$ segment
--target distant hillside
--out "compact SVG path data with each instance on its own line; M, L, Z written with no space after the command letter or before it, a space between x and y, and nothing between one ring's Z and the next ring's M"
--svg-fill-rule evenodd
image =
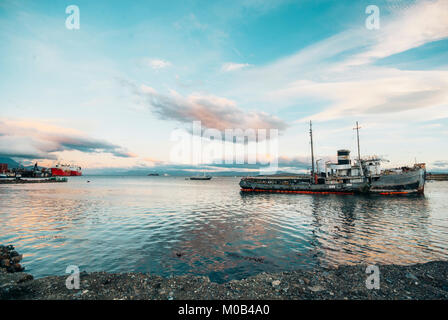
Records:
M6 157L0 157L0 163L4 163L8 164L8 168L22 168L23 166L19 163L10 158Z
M135 168L131 169L127 168L123 168L85 169L83 173L85 175L109 175L116 176L120 175L125 176L146 176L150 173L158 173L161 177L165 174L172 176L182 176L186 177L199 175L203 175L204 173L201 169L188 167L188 170L172 167L162 166L155 170L153 167L149 168ZM224 171L207 171L206 174L213 176L256 176L260 173L257 171L248 172L243 170L237 170L240 168L234 168L234 170ZM277 175L287 175L291 176L296 175L301 175L301 174L278 170Z

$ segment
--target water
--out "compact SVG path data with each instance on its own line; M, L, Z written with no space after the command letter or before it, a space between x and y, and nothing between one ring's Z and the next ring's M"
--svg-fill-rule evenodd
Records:
M209 276L212 281L220 282L243 278L262 272L275 272L324 266L336 266L341 264L378 263L408 264L448 258L448 182L428 182L425 197L399 197L275 194L241 194L238 187L239 178L214 178L210 181L189 181L179 177L71 177L68 183L46 184L0 185L0 244L13 244L24 257L23 263L28 271L36 277L65 274L67 265L77 265L82 271L145 272L164 276L192 274Z

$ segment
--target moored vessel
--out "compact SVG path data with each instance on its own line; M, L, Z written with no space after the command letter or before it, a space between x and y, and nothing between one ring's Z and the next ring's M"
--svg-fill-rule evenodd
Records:
M57 164L49 170L51 170L51 175L54 176L81 176L82 172L81 167L77 166L61 164Z
M326 162L324 171L315 170L313 143L312 126L310 121L311 156L312 160L312 167L310 175L298 176L268 176L246 177L241 179L240 184L241 192L267 192L290 193L313 194L379 194L384 195L407 194L423 194L426 177L426 169L424 163L417 163L410 167L403 167L394 169L382 170L381 163L383 160L378 157L361 158L359 143L359 127L357 123L358 157L354 160L350 159L350 150L337 150L337 163Z

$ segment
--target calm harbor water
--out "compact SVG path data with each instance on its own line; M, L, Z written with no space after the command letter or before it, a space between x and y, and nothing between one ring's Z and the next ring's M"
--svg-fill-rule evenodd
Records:
M28 271L36 277L65 274L67 265L78 265L81 271L146 272L164 276L189 274L209 276L212 281L220 282L243 278L262 272L274 272L322 266L335 266L340 264L377 263L408 264L448 258L448 182L429 182L424 197L394 197L275 194L241 194L238 187L239 178L214 178L210 181L189 181L181 177L115 177L85 176L70 178L68 183L50 184L0 185L0 244L13 244L19 252L24 254L23 263Z

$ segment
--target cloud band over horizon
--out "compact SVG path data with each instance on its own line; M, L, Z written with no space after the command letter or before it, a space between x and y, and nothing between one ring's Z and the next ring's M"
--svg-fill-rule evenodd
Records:
M54 153L65 151L75 150L86 153L109 153L117 157L129 158L136 156L121 147L103 140L92 138L76 132L59 127L49 126L48 124L35 121L15 121L0 119L0 156L4 156L28 159L44 159L55 160L59 157Z

